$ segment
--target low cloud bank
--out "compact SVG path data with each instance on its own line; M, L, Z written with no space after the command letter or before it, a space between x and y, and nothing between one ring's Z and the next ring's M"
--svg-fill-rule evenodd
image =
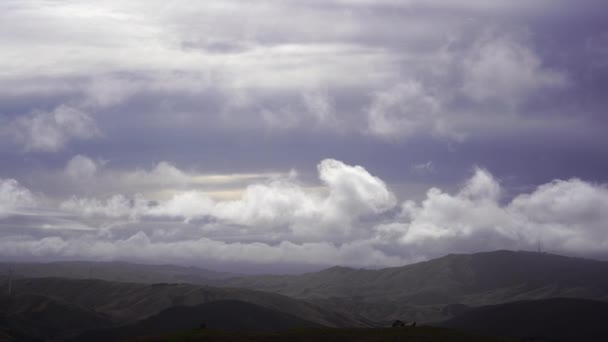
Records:
M214 262L273 264L377 266L397 265L447 254L499 249L535 249L539 243L551 252L571 254L601 253L608 249L608 189L605 185L589 183L579 179L557 180L538 186L534 191L517 195L509 201L504 201L502 184L487 170L478 167L455 194L431 187L421 202L407 200L400 203L385 182L369 173L364 167L349 165L335 159L325 159L317 167L322 187L310 187L299 181L295 173L248 185L238 199L218 200L199 190L183 190L161 201L139 194L118 194L103 198L74 196L44 209L38 196L12 179L0 181L0 218L5 226L23 224L23 217L33 216L45 218L68 217L72 229L55 224L33 224L22 229L4 231L0 243L0 254L5 257L29 259L33 258L125 260L195 264ZM80 174L82 170L91 181L103 174L80 156L67 170ZM165 162L160 168L182 178L185 173ZM74 230L79 225L84 229Z

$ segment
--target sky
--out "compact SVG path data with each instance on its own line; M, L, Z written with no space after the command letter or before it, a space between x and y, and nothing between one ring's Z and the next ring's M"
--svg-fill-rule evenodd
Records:
M1 0L0 5L0 259L21 261L106 260L192 265L240 272L296 272L336 265L371 268L403 265L453 253L468 253L501 249L536 250L608 260L608 3L602 0L425 0L211 0L198 2L174 0Z

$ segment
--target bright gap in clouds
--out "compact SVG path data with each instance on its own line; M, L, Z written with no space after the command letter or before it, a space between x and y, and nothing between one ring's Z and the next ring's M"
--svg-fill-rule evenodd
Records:
M51 199L25 188L13 179L2 179L0 184L1 214L4 227L19 221L29 229L4 230L0 244L2 257L22 260L61 259L124 260L153 263L166 262L200 265L220 265L235 264L328 266L334 264L365 267L394 266L447 254L500 249L533 249L540 241L549 251L569 254L604 253L608 245L605 223L608 219L608 187L576 179L556 180L538 187L530 193L520 193L504 204L501 185L488 170L477 168L456 193L448 193L436 188L429 189L424 200L399 202L386 183L360 166L349 165L334 159L325 159L316 167L323 191L314 190L299 181L295 172L248 184L239 198L229 200L213 199L204 189L177 191L165 200L152 199L140 194L116 194L99 198L74 196L67 199ZM121 177L139 176L142 181L160 174L168 186L192 176L167 163L161 163L150 171L140 170L122 173ZM76 163L84 165L86 177L102 180L108 172L118 182L115 171L103 167L93 172L91 166L96 162L79 155L68 164L66 171L70 176ZM63 225L55 224L59 216Z

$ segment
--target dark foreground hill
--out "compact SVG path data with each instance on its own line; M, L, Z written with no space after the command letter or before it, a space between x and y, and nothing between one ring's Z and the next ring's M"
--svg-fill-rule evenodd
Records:
M516 302L475 308L438 325L446 327L491 335L506 336L527 340L540 341L573 342L581 341L592 342L599 342L608 341L608 303L596 301L568 298L555 298L542 300Z
M178 306L167 309L156 315L131 325L110 329L91 331L77 337L73 341L112 341L143 336L158 335L179 332L179 331L199 329L203 323L205 329L236 331L273 331L311 327L321 327L319 325L285 313L240 301L218 301L194 306Z
M448 329L432 327L407 327L405 328L373 328L345 329L327 328L299 329L280 332L243 332L200 330L191 331L170 335L144 338L135 340L143 342L177 341L229 342L236 341L259 342L308 342L312 341L335 342L390 342L394 341L421 342L515 342L510 338L492 337Z
M112 326L112 322L109 317L76 305L65 302L61 300L34 294L21 294L12 296L0 296L0 336L5 335L0 340L47 340L64 338L92 329L100 329Z

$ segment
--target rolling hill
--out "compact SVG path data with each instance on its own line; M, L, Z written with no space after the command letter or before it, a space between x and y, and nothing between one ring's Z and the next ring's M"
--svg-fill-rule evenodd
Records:
M445 327L492 335L507 336L527 340L540 341L573 342L581 341L594 342L606 341L608 337L608 303L604 302L571 298L553 298L549 299L515 302L475 308L438 325Z
M221 288L190 284L143 284L112 282L90 279L38 278L16 279L13 283L13 292L15 296L26 295L36 295L52 299L78 307L87 308L94 312L108 317L117 324L130 324L155 315L171 307L180 306L192 306L220 300L237 300L257 305L266 308L283 312L320 325L333 327L342 326L367 326L366 321L351 314L338 313L330 309L324 309L314 304L277 294L245 289Z
M112 322L109 317L86 308L57 299L35 294L19 294L12 296L0 295L0 331L4 331L7 340L11 336L16 340L44 340L65 338L91 329L100 329L112 326Z
M458 301L468 304L478 304L486 300L476 298L478 294L494 292L499 296L500 289L508 289L519 288L518 295L522 297L568 294L608 299L608 262L529 252L498 251L494 252L460 255L450 255L437 259L405 266L377 270L355 269L344 267L334 267L318 272L299 275L258 276L240 277L219 281L219 283L236 287L246 287L280 293L298 298L363 297L370 299L390 298L397 299L404 299L413 304L431 304ZM513 293L505 293L505 299L512 300ZM538 293L540 288L546 288L546 293Z
M398 318L404 318L409 320L434 321L445 319L453 315L450 309L455 305L478 306L525 300L558 297L584 298L608 301L608 262L531 252L496 251L466 255L449 255L441 258L406 266L376 270L355 269L343 267L334 267L318 272L296 275L275 275L240 277L218 281L222 285L267 291L307 300L322 306L335 307L366 317L373 321L388 321Z
M385 327L396 319L423 323L443 321L466 314L484 306L552 298L575 298L608 302L608 262L529 252L496 251L466 255L450 255L437 259L405 266L373 270L333 267L322 271L296 275L271 275L194 278L214 286L186 283L166 283L146 284L144 280L167 274L156 270L155 266L145 266L134 274L142 273L139 283L113 282L94 279L38 278L18 278L13 281L14 293L19 296L35 295L50 299L71 309L87 308L88 313L108 318L113 325L133 325L176 307L195 307L212 302L231 300L247 303L295 317L301 320L328 327ZM51 274L58 264L43 264L50 268L38 274ZM74 267L63 263L58 265L64 269ZM146 270L151 270L153 276L145 276ZM80 277L82 273L72 272L73 277ZM0 286L4 286L6 279L0 278ZM158 266L162 269L175 269L167 266Z
M321 327L319 325L279 311L269 309L256 305L240 301L225 300L212 302L194 306L178 306L169 308L153 316L131 325L110 329L91 331L75 338L74 341L111 341L144 336L158 335L198 329L203 323L206 329L236 331L274 331L300 328Z

